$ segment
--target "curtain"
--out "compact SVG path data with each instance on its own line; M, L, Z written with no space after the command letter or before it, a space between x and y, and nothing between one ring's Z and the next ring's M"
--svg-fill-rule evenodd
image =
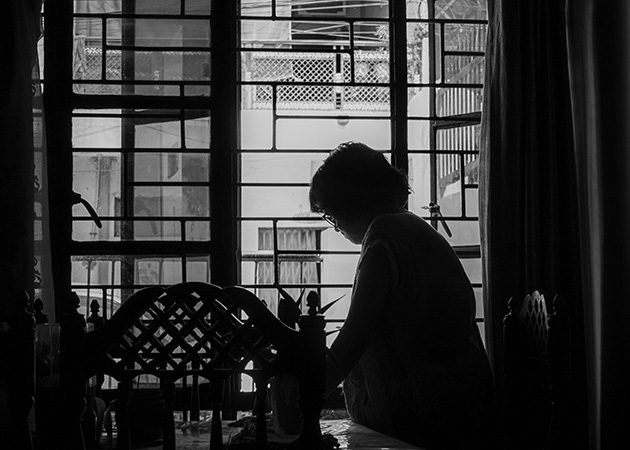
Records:
M41 0L10 0L3 3L0 18L0 122L0 287L0 320L3 335L8 322L11 328L5 341L11 344L4 349L3 357L11 361L3 369L4 380L0 380L0 445L9 448L31 448L32 444L28 419L28 412L32 406L35 383L34 362L34 333L23 306L16 301L24 291L32 298L36 284L41 282L41 276L36 280L35 273L41 274L42 266L34 263L34 248L35 228L34 211L38 211L34 195L37 185L41 188L41 177L35 181L35 144L43 148L43 129L34 120L35 98L40 92L33 83L33 70L37 65L37 43L41 33L40 24ZM8 340L11 334L21 338Z
M576 155L574 145L565 20L565 0L490 0L480 164L480 216L487 344L497 383L503 385L503 346L502 323L510 297L522 297L538 289L550 300L557 294L563 295L571 319L573 369L572 392L572 448L585 448L586 436L584 321L581 261L580 211L577 190Z
M580 207L581 246L583 250L584 309L585 314L590 424L590 449L618 448L620 442L627 440L627 425L630 421L630 388L628 384L630 377L630 233L630 3L625 0L575 0L567 3L567 30L576 158Z
M39 10L42 2L34 0L29 1L11 0L3 6L3 12L0 27L1 38L0 55L3 65L0 74L0 208L2 215L0 222L0 247L2 251L0 262L0 284L2 288L2 303L6 304L8 300L22 290L32 292L34 276L33 259L33 211L34 189L33 112L32 70L36 58L36 47L40 32L39 23Z

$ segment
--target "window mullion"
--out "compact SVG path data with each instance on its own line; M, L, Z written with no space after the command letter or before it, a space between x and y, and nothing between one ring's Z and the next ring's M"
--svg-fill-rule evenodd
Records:
M212 282L219 285L229 285L237 283L237 263L235 250L237 246L235 221L237 201L235 193L238 170L235 152L237 145L237 94L236 90L237 68L235 47L237 43L236 10L236 1L213 0L212 4L211 27L211 141L210 148L211 156L210 173L211 191L211 238L213 242L213 251L211 255L211 264Z
M392 164L408 174L408 118L407 55L407 45L406 2L390 2L393 21L390 25L390 51L393 59L391 93L393 118L392 125L393 146L392 151Z
M429 116L431 119L429 130L429 149L433 152L436 150L437 135L436 120L436 89L435 85L437 81L436 66L436 27L441 26L433 21L430 21L428 25L428 40L429 68L428 73L430 86L429 91ZM437 168L437 153L431 153L430 158L430 202L436 203L438 196L437 187L438 183ZM435 6L434 1L430 0L427 5L428 9L428 16L429 20L435 19ZM432 218L431 223L436 230L438 227L438 220Z
M71 116L72 108L67 100L72 94L73 46L73 23L72 18L73 2L46 2L45 7L46 35L44 42L45 61L44 66L44 98L46 110L55 112L46 116L46 129L49 187L50 236L54 237L51 241L52 267L55 297L60 300L55 303L55 314L59 319L74 306L62 300L67 298L71 280L70 247L72 232L72 224L69 218L73 212L70 197L72 190L72 128Z

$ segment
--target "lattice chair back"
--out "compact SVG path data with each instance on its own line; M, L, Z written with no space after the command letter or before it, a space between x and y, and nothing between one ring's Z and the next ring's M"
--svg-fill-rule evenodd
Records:
M209 380L212 411L210 446L212 450L223 449L221 423L221 414L225 381L234 374L248 373L256 383L257 448L266 448L265 402L269 378L279 372L290 372L307 383L302 368L315 361L319 365L308 374L324 374L325 337L322 318L315 311L312 317L303 318L305 323L318 322L315 327L302 326L299 332L279 322L255 295L240 287L221 288L210 284L192 282L174 285L167 288L151 287L138 291L125 302L106 324L92 332L76 335L69 356L76 361L74 383L80 383L97 373L107 373L119 381L119 404L116 420L118 428L118 448L130 448L129 418L127 414L131 391L131 380L141 374L152 374L160 380L164 398L163 449L175 449L175 429L173 410L176 382L189 375L195 375ZM308 403L301 411L307 416L319 416L323 402L323 388L320 401ZM321 440L318 421L315 429L312 425L307 432L315 435L307 438L317 442ZM318 341L315 350L311 350L313 341ZM319 408L315 413L304 411Z
M527 295L522 302L514 298L510 299L508 313L504 318L506 413L508 436L510 448L519 448L535 449L544 447L548 437L551 408L549 389L548 337L549 335L548 318L544 295L535 290L531 295Z

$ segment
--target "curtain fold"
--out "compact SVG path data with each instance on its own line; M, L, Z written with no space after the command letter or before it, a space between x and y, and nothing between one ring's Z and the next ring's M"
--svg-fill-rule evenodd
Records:
M542 291L550 301L556 293L562 295L572 320L573 356L572 404L574 431L572 448L584 448L586 423L584 380L584 329L578 196L575 189L577 181L566 42L565 1L538 0L534 1L491 0L489 6L489 33L487 46L480 170L480 216L488 350L499 386L503 385L503 346L502 323L510 297L522 297L535 290Z
M618 443L627 440L627 425L630 421L630 388L627 383L630 378L630 301L630 177L630 32L630 4L625 0L598 1L594 0L575 0L567 4L567 29L576 157L576 168L580 206L580 220L583 254L583 283L588 376L590 448L595 450L619 447Z
M26 1L10 0L4 7L0 25L1 33L0 57L3 62L3 67L0 71L0 210L2 214L0 221L0 247L2 251L0 262L0 284L2 288L2 303L6 303L20 291L32 292L34 276L33 263L33 219L34 179L32 73L33 65L36 59L36 45L40 34L39 15L41 1L33 0Z
M40 24L41 0L9 0L3 3L0 18L0 125L0 287L0 319L3 335L8 322L12 330L3 339L3 343L9 343L3 350L3 356L11 361L3 368L3 377L0 381L0 448L32 448L31 432L28 415L32 407L35 385L34 360L34 335L29 318L19 300L25 291L32 301L35 285L34 248L34 206L35 177L33 97L37 94L32 82L33 68L36 63L37 43L41 33Z

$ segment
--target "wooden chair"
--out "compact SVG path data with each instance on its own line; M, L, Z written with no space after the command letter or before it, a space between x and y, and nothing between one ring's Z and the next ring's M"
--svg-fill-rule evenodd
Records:
M552 314L548 315L544 296L539 291L535 291L520 301L512 297L508 305L508 312L504 318L505 370L505 392L507 447L511 449L539 449L562 448L563 436L567 430L565 421L570 377L570 325L568 316L564 311L564 302L560 296L554 297Z
M320 414L324 403L325 375L325 336L323 315L318 314L318 299L310 299L309 314L300 317L300 328L297 332L278 321L255 295L240 287L222 288L206 283L181 283L167 288L148 287L132 295L106 323L93 331L87 332L79 316L70 317L61 326L61 387L66 408L63 431L64 449L84 449L80 423L84 408L86 379L101 372L119 380L116 419L118 432L117 449L130 449L129 405L132 394L132 379L141 374L152 374L160 380L164 410L162 415L163 449L175 449L175 426L173 414L176 381L195 375L209 380L212 411L210 450L223 449L221 415L225 382L235 374L247 373L254 379L256 388L256 449L267 447L265 407L269 379L277 373L292 373L299 381L299 403L303 421L300 433L300 448L321 450L324 444L319 425ZM251 361L254 368L246 368Z

